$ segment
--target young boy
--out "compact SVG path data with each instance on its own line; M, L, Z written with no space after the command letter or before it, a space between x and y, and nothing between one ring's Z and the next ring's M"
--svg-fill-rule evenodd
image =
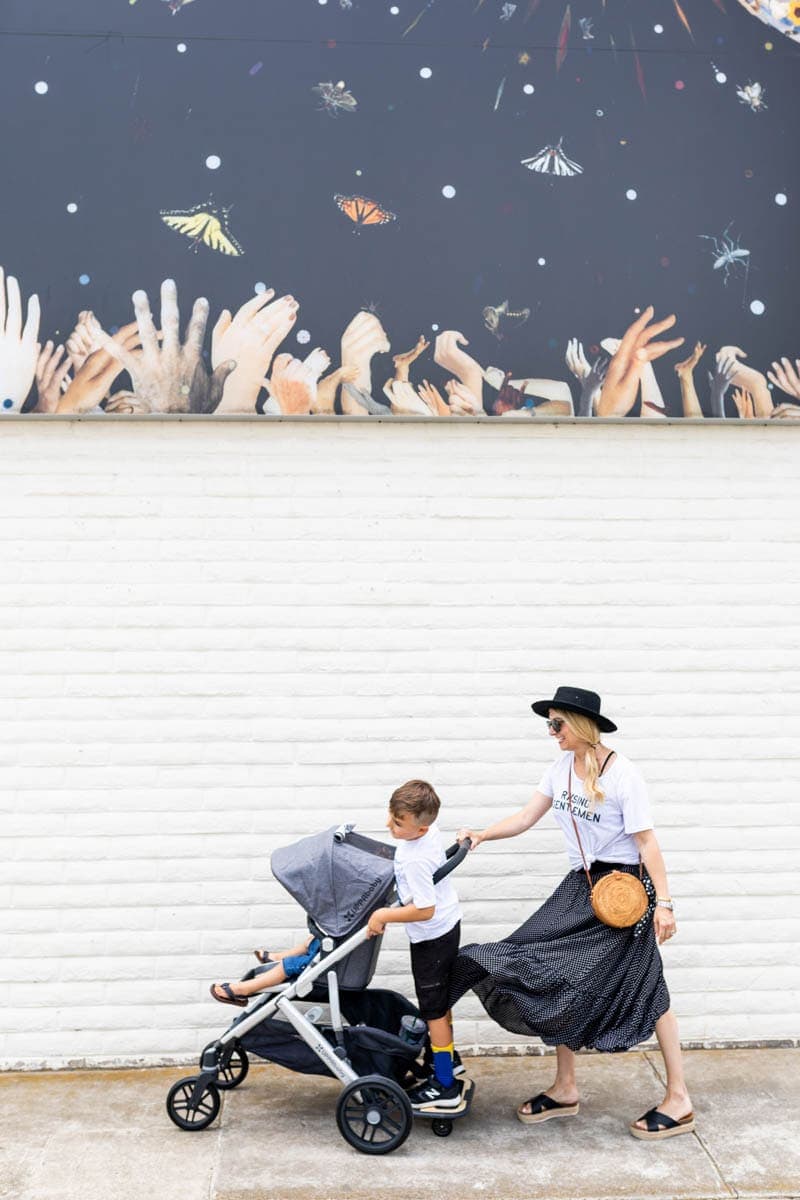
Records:
M398 843L394 861L396 884L401 907L376 909L368 921L370 936L382 934L388 923L404 923L410 942L411 962L419 1009L428 1026L433 1055L434 1073L431 1079L408 1092L412 1107L429 1110L456 1108L461 1103L462 1089L454 1077L454 1063L460 1069L460 1059L455 1058L452 1024L448 1000L448 986L451 967L459 948L461 912L456 891L449 877L434 886L432 875L447 860L436 823L441 802L430 783L413 779L400 787L390 797L387 827Z

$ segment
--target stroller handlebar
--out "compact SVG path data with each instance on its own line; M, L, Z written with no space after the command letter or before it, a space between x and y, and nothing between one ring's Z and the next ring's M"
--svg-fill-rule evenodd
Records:
M433 878L434 884L438 883L448 875L460 865L466 857L471 848L471 840L466 837L462 843L453 843L445 852L447 861L434 873Z

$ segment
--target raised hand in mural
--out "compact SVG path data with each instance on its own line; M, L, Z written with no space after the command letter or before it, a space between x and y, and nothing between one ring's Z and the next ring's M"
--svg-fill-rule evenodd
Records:
M389 339L378 317L373 313L364 310L357 312L344 331L341 338L341 362L343 367L357 369L356 378L350 381L352 387L368 395L372 393L371 361L375 354L388 352L391 348ZM344 393L342 399L344 411Z
M568 340L565 358L566 365L573 375L581 382L587 377L591 369L590 364L586 358L582 344L577 338L572 338Z
M481 416L485 414L481 394L477 394L461 381L456 379L450 379L444 384L451 415L456 416Z
M79 314L76 324L66 341L66 348L72 363L73 374L77 373L85 363L90 354L101 348L100 343L96 341L97 335L96 331L99 324L91 310L82 310Z
M754 405L752 395L748 392L739 388L735 388L732 392L732 399L735 405L738 415L740 419L754 419Z
M330 358L324 350L316 348L302 362L288 353L278 355L275 359L271 376L264 383L283 415L300 415L309 414L316 401L318 379L329 366Z
M678 377L681 394L682 406L682 413L685 418L702 418L703 414L694 382L694 370L708 347L698 341L686 359L674 365L674 369Z
M99 346L84 357L81 353L79 359L82 364L67 388L58 398L55 411L59 413L82 414L96 409L108 394L113 383L124 370L118 358L105 347L105 339L109 339L124 351L133 352L141 349L138 325L135 321L121 328L112 337L106 333L93 314L85 312L80 346ZM74 331L67 343L67 349L75 335ZM70 358L73 364L76 360L70 352ZM151 411L148 404L142 411ZM118 411L116 406L109 411Z
M786 356L779 361L774 361L771 365L771 370L767 372L767 377L773 384L795 399L800 400L800 359L795 359L795 367L792 366L791 362Z
M640 390L641 400L640 419L666 418L666 409L661 390L651 363L645 362L641 373ZM618 351L621 339L609 338L602 339L601 346L612 356Z
M746 353L739 347L731 345L725 345L718 350L716 356L717 360L723 359L727 360L732 359L736 362L736 372L732 377L730 381L733 386L739 387L750 392L753 397L755 417L769 417L772 411L773 403L765 375L756 369L747 365L740 360L747 357Z
M598 402L597 415L601 417L614 416L626 416L633 407L645 366L683 343L683 337L666 341L652 341L654 337L672 327L677 319L673 315L653 324L654 309L649 305L633 323L628 327L610 361L605 380Z
M71 365L71 360L63 345L54 346L53 340L48 340L41 349L37 359L35 374L38 398L34 411L40 413L53 413L57 411L68 377Z
M464 335L457 331L447 330L438 334L434 350L434 361L439 365L457 377L471 395L478 399L481 413L483 410L483 373L477 361L464 351L461 347L469 344Z
M410 366L429 348L430 342L421 334L414 347L409 351L395 355L392 360L395 368L394 379L398 381L408 381Z
M223 364L234 362L234 367L225 384L221 401L215 409L216 413L255 413L258 396L277 349L288 335L296 321L299 305L290 294L274 300L274 289L269 289L245 302L233 316L228 309L223 310L213 329L211 359L215 371Z
M580 417L592 417L597 406L610 361L609 357L605 355L599 355L591 365L585 358L581 344L577 342L577 349L579 356L573 351L573 362L578 369L570 368L581 382L581 392L577 407L576 415Z
M714 372L708 372L708 379L710 386L709 412L712 418L724 418L725 414L724 399L729 386L737 373L737 360L732 357L721 357L718 354Z
M359 373L358 367L353 364L347 366L340 366L323 377L318 381L316 399L312 404L311 413L323 415L335 413L335 406L336 394L340 386L346 383L354 383Z
M101 346L115 357L130 374L135 396L150 412L161 413L193 411L192 401L199 403L205 398L207 376L201 358L203 341L210 307L206 298L195 299L184 342L180 341L180 321L176 283L168 278L161 285L161 341L155 327L148 297L142 289L134 293L133 300L141 349L132 351L116 342L105 332L101 339Z
M6 278L0 266L0 412L20 412L29 393L34 380L40 347L37 342L40 319L40 309L38 295L29 296L24 327L22 323L22 300L18 281L13 275Z
M782 403L774 408L769 415L773 419L783 419L800 420L800 404L786 403Z

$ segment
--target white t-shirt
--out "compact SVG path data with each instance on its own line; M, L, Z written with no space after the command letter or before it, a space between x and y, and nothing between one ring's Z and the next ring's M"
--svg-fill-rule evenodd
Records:
M595 802L593 811L584 792L584 783L576 776L572 752L568 751L559 756L544 773L537 789L546 796L553 797L552 810L565 836L570 864L574 868L583 868L583 862L567 803L569 770L572 766L572 786L571 809L578 827L583 852L589 865L596 860L629 864L638 864L639 850L632 834L654 827L646 785L640 773L630 760L616 753L598 780L605 795L603 802Z
M404 923L410 941L417 942L432 940L449 932L462 917L457 894L449 876L434 886L432 875L447 860L437 824L433 824L423 836L414 840L397 839L394 866L398 895L403 904L413 903L418 908L435 907L434 915L429 921Z

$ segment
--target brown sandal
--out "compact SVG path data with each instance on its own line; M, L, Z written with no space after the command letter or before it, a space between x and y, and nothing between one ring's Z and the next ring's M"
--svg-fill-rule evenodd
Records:
M539 1123L557 1117L576 1116L579 1111L579 1102L572 1104L562 1104L557 1102L545 1093L540 1093L523 1103L517 1110L516 1115L521 1122L527 1124ZM526 1104L530 1106L530 1113L525 1113L521 1111Z

